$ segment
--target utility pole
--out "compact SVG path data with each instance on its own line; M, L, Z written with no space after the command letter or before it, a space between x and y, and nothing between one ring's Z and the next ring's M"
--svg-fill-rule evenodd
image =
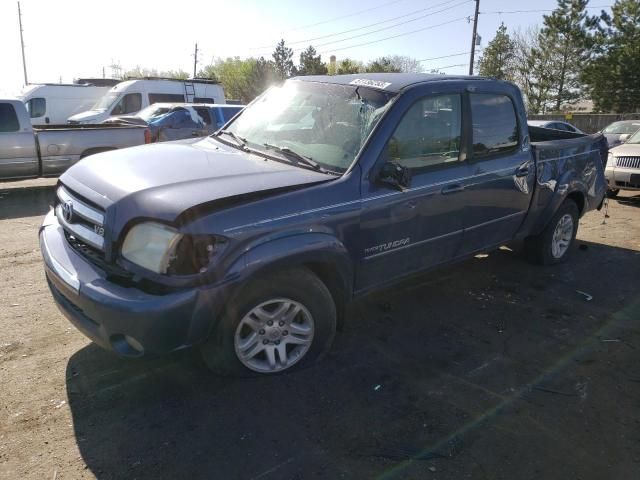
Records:
M194 61L193 78L196 78L197 65L198 61L198 47L197 43L195 44Z
M470 55L469 76L473 75L474 69L474 62L477 33L477 29L478 21L480 0L475 0L476 4L475 10L473 32Z
M19 1L17 2L18 6L19 25L20 31L20 35L22 55L23 66L24 76L24 80L25 86L29 84L28 83L26 63L24 47L23 35L23 31L21 19L21 14L20 3Z

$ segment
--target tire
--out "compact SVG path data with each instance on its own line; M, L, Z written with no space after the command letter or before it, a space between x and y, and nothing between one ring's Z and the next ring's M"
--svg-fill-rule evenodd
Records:
M528 237L525 241L525 252L528 260L532 263L543 265L551 265L561 263L567 260L570 255L577 233L579 218L579 211L577 205L573 200L567 199L559 208L554 215L549 223L539 235ZM556 229L562 229L561 222L566 233L563 242L562 235L559 235L559 244L567 243L566 247L561 248L560 251L554 249L554 236L556 233ZM571 226L570 237L568 232L567 215L571 220ZM555 243L557 248L558 242Z
M610 198L616 198L620 192L620 189L610 189L608 190L607 191L607 196Z
M302 268L281 271L260 277L250 282L231 297L219 323L208 339L200 348L202 357L209 369L218 374L238 376L253 376L261 374L277 374L308 366L316 362L329 350L336 332L336 306L331 294L323 282L309 270ZM287 361L283 361L282 350Z

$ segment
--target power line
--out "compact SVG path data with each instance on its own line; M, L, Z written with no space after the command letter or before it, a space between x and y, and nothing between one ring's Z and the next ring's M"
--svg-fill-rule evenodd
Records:
M440 70L458 67L465 67L468 65L465 63L461 64L450 65L446 66L438 67L431 68L431 70ZM468 54L468 52L465 52L465 54Z
M406 32L391 36L358 44L337 48L330 51L325 51L319 53L326 54L344 50L358 47L360 46L369 45L392 39L428 30L435 28L468 19L467 15L463 17L457 18L449 21Z
M468 2L470 0L465 0L449 7L409 20L401 22L385 27L360 34L345 38L315 45L318 47L321 47L357 38L359 38L386 30L415 21L435 15L442 12L450 10Z
M480 12L481 15L494 14L510 14L527 13L531 13L552 12L556 9L534 9L532 10L523 10L501 11L492 11ZM598 6L589 6L584 9L595 9L608 8L612 8L612 5L602 5Z
M463 52L459 53L447 55L435 57L427 58L416 60L417 62L421 62L441 59L450 58L458 56L468 55L470 53L468 52Z
M369 12L375 10L398 3L405 0L394 0L377 6L354 12L350 14L345 15L336 17L319 22L296 27L288 31L289 32L305 29L321 25L345 18L349 18L360 14Z
M365 29L414 15L423 12L435 9L435 8L452 3L459 0L447 0L447 1L436 4L429 7L416 10L408 13L383 20L377 22L354 28L338 32L300 40L287 43L290 45L295 45L314 41L341 35ZM259 47L249 47L253 49L272 48L272 45L264 45ZM406 22L408 23L425 17L423 16L410 20ZM465 0L467 2L473 0ZM440 12L434 12L435 14Z

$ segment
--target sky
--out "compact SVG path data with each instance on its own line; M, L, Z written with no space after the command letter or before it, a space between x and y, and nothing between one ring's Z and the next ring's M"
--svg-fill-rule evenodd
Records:
M141 0L21 0L21 5L28 79L30 83L55 82L70 82L79 77L101 77L113 73L109 65L118 64L125 70L138 66L160 70L181 69L192 73L194 45L199 45L199 67L208 64L216 57L270 56L277 42L282 38L295 50L295 60L299 58L299 51L312 43L326 61L333 53L339 60L346 57L367 61L385 55L405 55L418 59L431 59L421 63L426 71L436 68L451 74L467 74L472 27L467 17L473 18L475 2L471 0L332 0L191 0L187 2L164 2ZM524 28L541 24L544 11L508 13L519 10L553 10L557 0L481 0L478 32L485 47L502 21L511 29ZM16 1L2 0L0 4L0 94L17 94L24 84ZM591 0L594 14L615 0Z

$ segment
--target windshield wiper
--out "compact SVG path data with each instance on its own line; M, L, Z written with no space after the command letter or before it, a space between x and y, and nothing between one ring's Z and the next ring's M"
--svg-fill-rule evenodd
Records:
M323 168L316 162L311 158L298 153L294 151L287 147L283 147L267 143L265 143L262 145L268 149L274 150L282 154L287 157L294 159L299 163L302 163L324 173L329 173L329 171Z
M225 134L231 137L237 144L240 148L244 149L248 148L246 146L246 139L237 135L233 132L228 130L220 130L214 134L215 136L219 137L220 135Z

